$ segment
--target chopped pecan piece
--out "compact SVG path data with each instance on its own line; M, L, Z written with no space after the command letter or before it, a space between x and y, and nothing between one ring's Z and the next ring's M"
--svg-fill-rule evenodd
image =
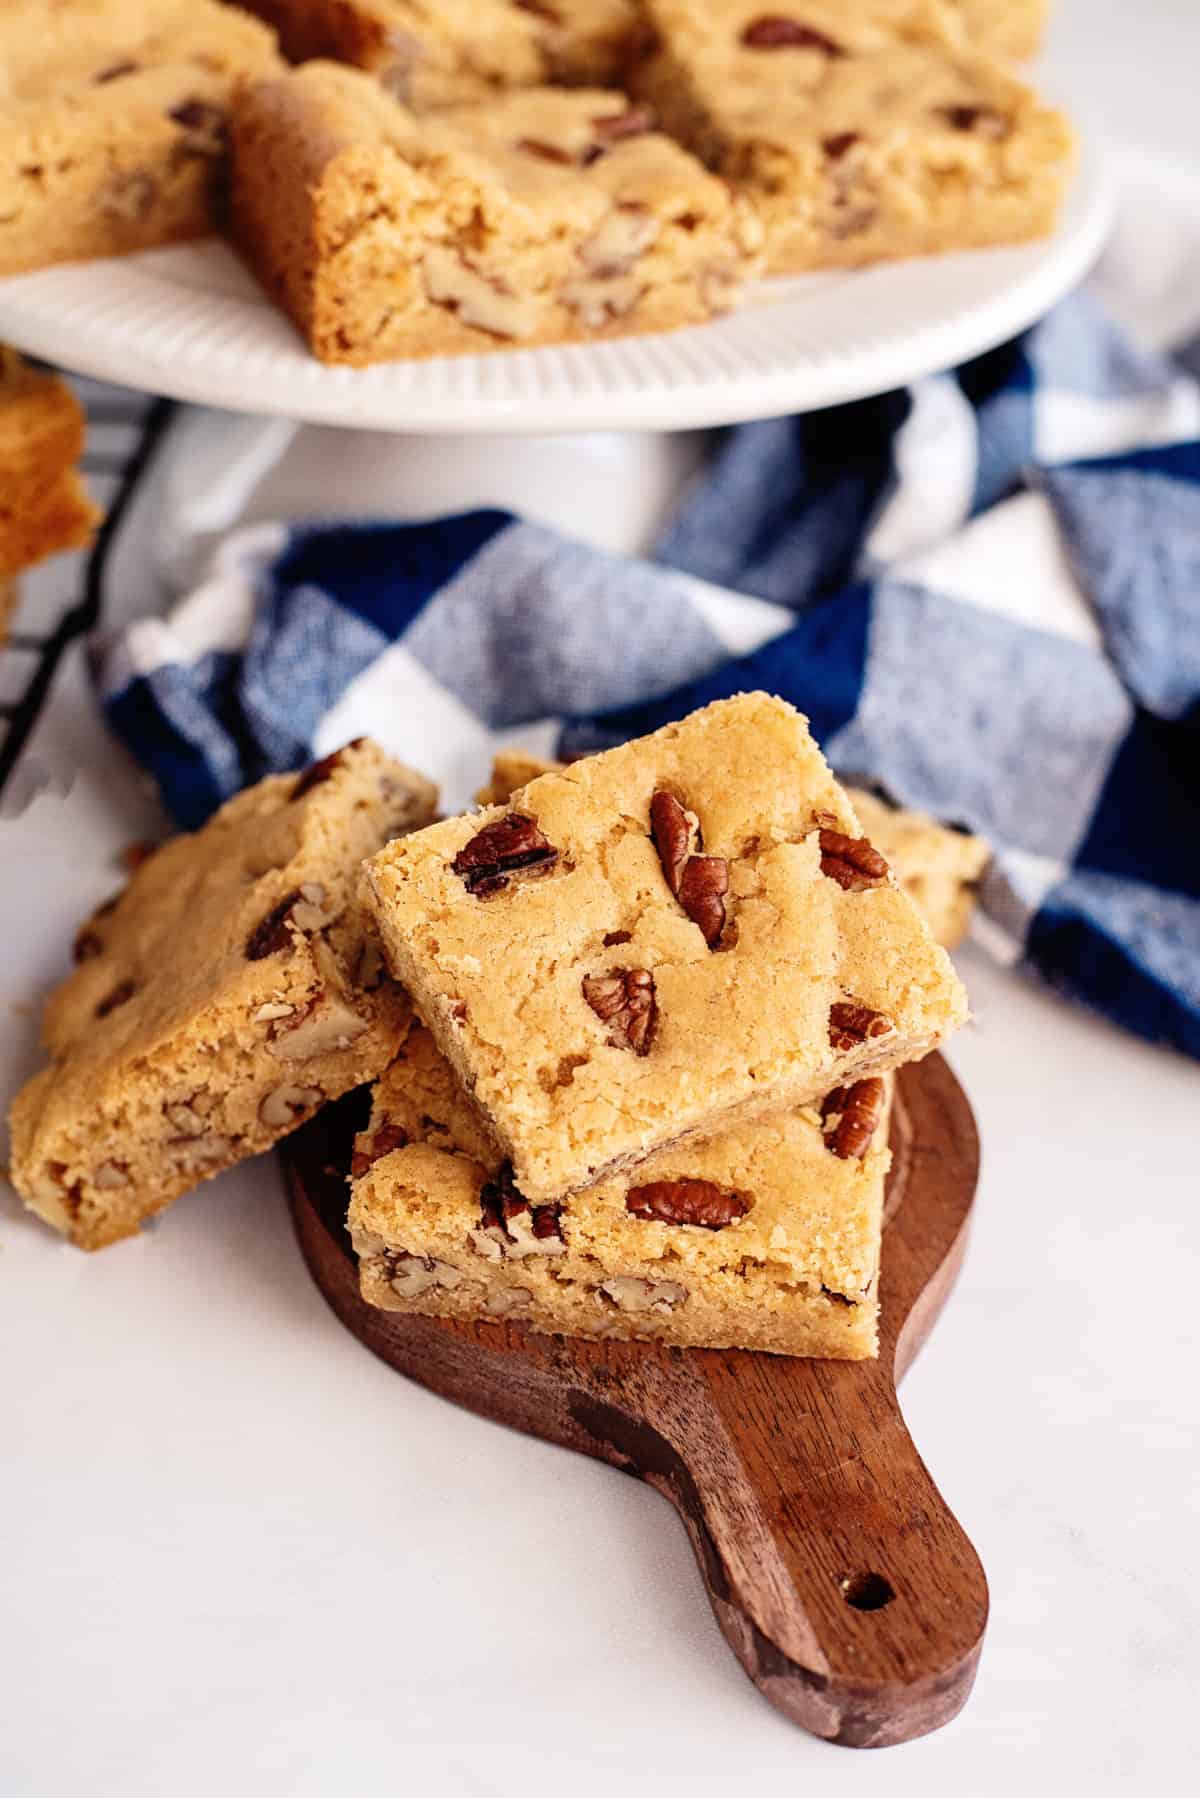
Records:
M680 880L694 845L699 842L699 827L695 815L687 812L673 794L660 790L653 795L650 808L651 831L667 883L674 895L678 896Z
M940 115L955 130L974 133L997 141L1007 137L1011 129L1009 120L1000 112L985 106L963 105L952 105L937 109Z
M620 113L599 116L592 119L591 124L597 141L584 152L583 161L585 166L589 166L601 157L614 144L630 137L644 134L653 130L656 122L652 110L647 106L635 105Z
M245 947L246 958L255 961L291 948L294 941L292 912L295 905L304 903L300 889L296 889L286 895L260 922L250 934Z
M641 1057L649 1053L658 1022L654 979L648 971L635 969L615 969L606 975L586 976L582 982L583 997L602 1022L610 1025L611 1039L615 1046L630 1048Z
M514 147L521 152L555 164L570 165L574 164L575 160L571 153L562 147L542 140L527 138L517 140Z
M397 1125L388 1124L381 1127L369 1140L365 1149L354 1149L351 1163L351 1177L357 1179L365 1175L374 1162L408 1144L408 1134Z
M206 101L196 98L190 98L171 109L169 116L183 130L182 148L191 155L216 156L223 154L228 141L228 121L222 109Z
M480 899L506 888L514 874L525 872L545 873L557 859L558 853L531 818L513 813L483 828L458 853L451 864L453 871L462 878L469 892Z
M710 856L692 856L686 865L677 896L688 917L699 927L709 948L716 947L725 925L726 915L724 899L729 887L728 864L721 858Z
M859 1159L864 1155L877 1129L882 1116L884 1099L884 1083L880 1077L869 1077L850 1086L834 1089L823 1101L821 1109L822 1120L830 1123L831 1127L826 1133L826 1146L838 1157L844 1159Z
M737 1193L725 1192L709 1181L684 1176L678 1180L653 1182L630 1190L626 1198L626 1209L634 1216L668 1223L718 1230L744 1216L750 1208L750 1200Z
M757 49L806 48L818 50L831 57L841 57L844 53L841 46L820 30L790 16L767 14L754 19L743 28L740 41L744 46Z
M95 1017L102 1019L126 1003L134 994L137 988L132 980L126 979L113 988L95 1007Z
M484 1231L499 1232L502 1237L507 1237L506 1223L519 1211L528 1209L527 1202L515 1186L511 1163L505 1162L492 1180L486 1183L480 1191L481 1227Z
M538 1242L563 1241L561 1225L561 1204L546 1204L532 1209L531 1215L533 1235Z
M428 1291L439 1287L450 1290L461 1284L464 1274L452 1265L433 1257L416 1255L401 1251L390 1251L387 1257L386 1266L390 1283L399 1296L406 1298L418 1298Z
M826 156L831 160L838 160L860 141L861 134L853 130L828 136L822 140L822 147Z
M561 1226L562 1205L550 1204L532 1208L514 1184L511 1164L506 1162L480 1192L480 1223L470 1234L473 1246L488 1258L496 1260L506 1257L522 1259L531 1254L560 1254L565 1252L566 1245Z
M421 267L429 300L455 314L463 324L503 339L519 340L531 336L538 327L538 302L534 296L515 294L501 275L491 268L477 266L468 253L455 251L444 245L430 245Z
M104 945L102 937L95 927L101 920L111 915L116 908L120 895L115 895L97 908L77 933L73 946L73 956L76 963L94 958L103 952Z
M136 169L114 173L98 192L97 203L102 213L116 224L135 223L146 218L159 198L160 183L146 171Z
M836 830L823 828L819 832L820 862L821 872L847 891L859 891L886 883L889 873L889 865L866 838L852 838Z
M700 929L709 947L714 947L720 938L726 919L724 899L729 887L728 865L724 859L695 853L702 845L698 820L669 792L661 790L653 795L650 808L651 830L668 885L688 916Z
M160 845L148 840L136 840L123 847L119 858L123 868L132 875L151 858Z
M832 1047L844 1052L860 1046L866 1041L889 1033L894 1027L885 1015L857 1002L838 1002L831 1007L829 1018L829 1040Z
M289 1129L299 1122L304 1113L320 1105L324 1097L322 1089L295 1085L282 1085L267 1093L259 1105L259 1120L267 1129Z
M291 800L297 800L330 778L334 771L340 766L347 751L358 748L367 739L359 737L313 763L299 774L290 796Z
M597 1298L625 1311L669 1310L688 1299L688 1289L679 1282L668 1280L652 1280L631 1276L613 1276L601 1283L597 1289Z

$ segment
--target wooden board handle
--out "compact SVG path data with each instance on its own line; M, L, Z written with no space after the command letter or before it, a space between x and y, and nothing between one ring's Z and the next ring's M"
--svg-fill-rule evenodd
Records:
M813 1733L849 1746L884 1746L934 1730L959 1711L970 1691L987 1618L987 1585L976 1553L932 1482L903 1423L887 1370L858 1363L799 1364L765 1356L690 1354L691 1379L646 1383L637 1419L617 1406L577 1392L571 1413L598 1452L648 1479L673 1500L687 1524L717 1619L744 1667L770 1700Z
M345 1229L345 1168L355 1119L331 1106L284 1148L297 1233L313 1276L345 1325L389 1365L458 1403L532 1434L608 1461L654 1484L674 1502L689 1530L716 1615L733 1650L765 1696L795 1721L828 1740L855 1746L885 1746L929 1732L957 1714L971 1688L987 1616L987 1586L976 1554L928 1476L901 1418L894 1387L933 1322L959 1265L978 1167L978 1144L968 1104L940 1056L899 1074L882 1276L880 1356L875 1362L832 1362L526 1335L510 1323L449 1321L377 1310L363 1302Z

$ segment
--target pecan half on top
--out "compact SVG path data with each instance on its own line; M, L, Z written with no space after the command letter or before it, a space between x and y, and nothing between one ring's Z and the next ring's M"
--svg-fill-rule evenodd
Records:
M104 953L104 938L95 926L115 911L121 895L117 893L95 910L79 929L73 942L73 958L77 964Z
M594 117L591 121L595 141L585 149L582 159L585 166L590 166L615 144L634 136L642 135L653 130L655 126L655 116L649 107L631 104L624 112Z
M294 946L295 934L292 915L295 907L304 903L303 896L298 888L286 894L266 915L252 931L246 942L245 953L247 959L253 961L264 959L270 955L288 950Z
M480 899L506 888L515 874L546 872L558 858L558 852L541 831L534 820L521 814L511 813L480 830L458 853L451 864L453 872L461 877L469 892Z
M626 1208L633 1216L678 1225L686 1225L718 1230L741 1218L749 1211L751 1201L742 1195L724 1191L712 1183L698 1178L684 1177L676 1180L653 1182L632 1189L627 1193Z
M289 798L294 801L301 798L317 786L327 781L341 764L347 751L359 748L367 740L360 736L311 764L299 774Z
M121 982L96 1004L94 1014L97 1019L103 1019L129 1001L137 991L136 984L130 978Z
M570 166L577 160L570 151L561 146L548 141L524 137L515 141L514 148L523 153L534 156L541 160L558 164Z
M841 1051L847 1051L860 1046L868 1040L887 1034L895 1027L885 1015L857 1002L849 1001L832 1004L829 1016L829 1040L832 1047Z
M841 1159L857 1159L864 1155L880 1123L884 1102L884 1083L880 1077L869 1077L850 1086L836 1088L827 1095L821 1106L823 1125L828 1121L829 1127L825 1132L826 1146Z
M834 829L821 828L818 833L821 872L847 891L860 891L886 883L890 872L888 863L866 838L852 838Z
M726 921L725 897L729 887L728 863L722 858L700 854L701 834L696 816L687 811L673 794L661 789L653 795L650 808L651 831L668 886L691 921L698 925L710 949L718 943Z
M742 31L740 41L746 47L758 49L807 48L821 51L829 57L839 57L845 54L841 46L820 30L788 15L764 14L748 23Z
M610 1040L616 1046L632 1049L639 1057L648 1054L657 1028L658 1017L653 976L646 970L617 968L604 975L586 976L582 982L583 996L593 1011L610 1029Z

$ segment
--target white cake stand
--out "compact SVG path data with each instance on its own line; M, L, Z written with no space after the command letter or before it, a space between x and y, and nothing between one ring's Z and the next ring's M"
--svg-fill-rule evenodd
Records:
M925 258L858 271L761 282L741 310L716 322L674 333L571 346L389 364L362 370L327 367L315 361L226 245L216 241L81 265L60 266L0 282L0 338L75 372L216 408L373 431L471 434L683 429L814 409L876 394L980 353L1027 327L1081 279L1101 247L1110 219L1106 182L1094 157L1086 157L1077 174L1055 235L1032 245Z

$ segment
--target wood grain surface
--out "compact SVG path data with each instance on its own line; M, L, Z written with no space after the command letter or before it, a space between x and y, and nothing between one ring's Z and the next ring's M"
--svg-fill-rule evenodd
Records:
M344 1222L350 1137L359 1120L355 1099L328 1109L284 1146L289 1192L297 1236L313 1277L340 1320L393 1368L473 1411L610 1463L653 1484L673 1503L687 1527L716 1617L739 1661L767 1699L804 1728L830 1741L863 1748L895 1744L934 1730L955 1717L971 1690L986 1624L988 1589L978 1556L934 1485L903 1423L894 1387L935 1321L959 1265L978 1172L978 1142L968 1102L943 1060L936 1055L898 1075L881 1286L881 1352L875 1362L840 1362L536 1336L506 1322L456 1323L379 1311L362 1302Z

